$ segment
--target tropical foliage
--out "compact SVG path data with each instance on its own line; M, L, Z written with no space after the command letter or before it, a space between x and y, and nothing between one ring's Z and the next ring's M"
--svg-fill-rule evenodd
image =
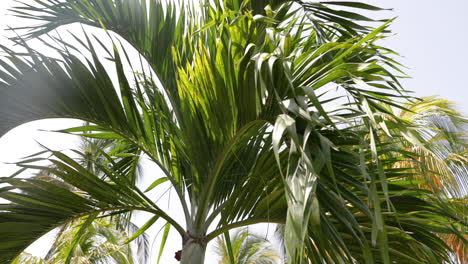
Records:
M33 178L5 177L1 179L0 197L9 201L0 209L0 263L8 263L37 238L55 228L82 217L86 226L103 216L143 211L154 215L134 234L140 234L156 222L162 222L179 233L183 240L182 263L203 263L208 242L234 228L259 223L285 224L284 239L289 263L437 263L452 262L449 236L466 245L466 221L460 213L461 203L452 200L464 198L445 191L446 182L452 182L451 191L466 189L466 137L448 130L445 117L438 120L413 113L409 105L417 104L418 99L410 97L399 84L400 66L393 58L398 54L379 45L379 40L387 36L389 21L378 22L358 13L363 10L381 10L368 4L345 1L224 0L187 3L153 0L35 0L33 5L25 4L12 10L20 17L38 20L40 24L22 29L26 32L13 40L24 48L19 53L3 46L0 75L1 134L22 123L37 119L63 117L84 120L90 124L64 130L60 132L110 140L119 147L101 150L104 160L91 162L100 174L76 161L86 153L75 151L73 155L49 149L17 163L24 169L45 169L44 160L53 163L52 173L75 189L71 190L57 184ZM161 208L154 197L143 191L158 190L162 182L169 182L180 202L185 221L176 221L173 213ZM144 155L161 168L164 175L142 190L133 180L140 155ZM82 32L71 32L68 40L52 33L55 29L73 23L84 24ZM39 40L56 52L55 56L47 56L29 46L28 39ZM459 124L467 121L454 112L441 112ZM93 28L103 31L98 35L90 34Z
M117 229L114 224L105 219L99 219L94 221L88 226L86 226L85 232L81 231L83 234L79 236L79 240L76 239L79 232L86 223L86 218L85 220L77 222L60 229L52 248L43 260L37 257L33 257L26 253L21 254L13 263L23 264L64 263L68 260L70 263L83 264L116 263L129 264L138 263L133 261L134 257L132 253L131 246L124 243L129 237Z
M418 132L424 140L424 148L416 146L406 145L406 150L417 154L412 167L414 172L411 178L421 181L420 187L439 193L442 199L447 199L455 206L457 215L466 223L468 214L467 209L467 181L468 177L467 162L467 137L466 133L467 123L467 119L463 115L456 111L452 103L448 101L434 97L430 97L406 106L409 111L400 111L399 115L401 118L418 126ZM466 226L462 227L463 239L453 234L444 234L440 236L454 252L459 264L468 262L468 248L465 240L468 238ZM395 166L408 166L407 160Z
M137 245L126 243L130 236L134 234L137 230L131 221L131 215L122 214L115 217L110 217L95 219L88 223L86 219L80 219L74 220L54 230L57 233L54 240L47 253L43 259L34 257L27 253L22 253L13 263L26 264L57 263L64 263L68 261L72 263L80 264L105 263L120 263L125 264L142 263L146 263L149 257L148 238L146 234L142 233L136 241ZM116 147L112 141L103 139L94 139L82 138L78 147L81 152L84 153L83 157L76 160L88 170L97 175L102 173L94 164L100 164L104 162L102 150L113 151ZM68 184L52 173L56 168L51 167L40 171L32 178L42 181L53 183L74 192L79 192L79 190ZM132 247L139 249L134 253ZM135 170L135 174L139 170ZM136 178L137 174L132 178Z
M229 264L233 263L240 264L278 264L280 259L279 255L272 246L269 241L254 234L249 232L247 229L241 229L236 231L232 237L230 237L229 242L224 238L217 237L215 247L217 255L220 256L219 264Z

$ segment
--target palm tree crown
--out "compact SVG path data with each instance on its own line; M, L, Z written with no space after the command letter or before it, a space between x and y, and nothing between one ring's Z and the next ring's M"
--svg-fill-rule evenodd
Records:
M0 103L2 115L0 134L22 123L37 119L63 117L84 120L89 124L67 129L60 132L110 140L119 147L111 150L102 147L103 158L85 166L66 153L47 149L18 163L24 169L44 169L43 160L51 161L53 174L80 191L74 191L47 181L12 176L1 178L0 197L9 201L0 208L0 263L8 263L37 238L49 231L78 218L85 218L88 225L100 217L142 211L153 215L135 234L140 234L158 221L177 231L182 238L182 263L203 263L208 242L234 228L260 223L285 224L284 238L288 261L294 263L440 263L451 261L451 248L440 237L444 234L454 235L464 243L465 220L460 217L457 205L434 188L427 188L437 177L410 177L416 174L451 174L457 170L449 164L441 171L415 170L415 164L425 164L423 156L441 159L437 151L426 144L422 124L398 115L397 111L408 111L406 103L419 100L408 96L399 83L400 65L394 59L396 53L381 46L378 41L387 36L390 19L373 28L374 20L360 14L359 10L381 10L365 3L342 1L237 0L186 2L152 0L35 0L33 5L25 4L12 10L16 15L41 21L36 26L21 28L25 33L14 39L24 50L17 52L2 46L5 55L0 61ZM133 176L141 155L145 155L163 171L163 178L155 177L146 190L159 190L161 182L169 182L181 205L184 221L177 221L172 212L161 208L153 196L139 188ZM83 24L83 31L69 33L73 42L52 33L56 28L73 23ZM54 50L55 56L47 56L29 46L29 39L37 39ZM466 149L447 148L457 153L458 168L466 164ZM103 34L91 35L91 28L99 28ZM75 151L74 155L86 159L86 153Z
M216 245L215 247L217 254L221 259L219 264L229 264L233 263L240 264L275 264L279 263L280 257L273 247L269 243L269 241L249 232L247 229L242 229L235 232L233 236L230 239L230 247L232 248L233 262L231 262L229 251L229 246L226 240L218 237L216 240Z

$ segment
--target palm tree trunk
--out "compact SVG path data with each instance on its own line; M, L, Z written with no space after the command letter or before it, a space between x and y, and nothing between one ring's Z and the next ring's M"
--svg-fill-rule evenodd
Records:
M190 239L186 240L183 247L181 263L184 264L202 264L204 263L206 248L206 244L204 243L190 238Z

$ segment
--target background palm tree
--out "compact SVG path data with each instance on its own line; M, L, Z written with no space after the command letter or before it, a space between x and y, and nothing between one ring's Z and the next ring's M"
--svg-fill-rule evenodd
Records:
M125 242L138 230L131 221L131 215L119 215L116 217L106 217L93 220L89 223L84 219L78 219L57 228L57 234L48 252L43 259L31 256L27 253L23 253L15 260L19 263L64 263L68 261L79 264L98 263L146 263L149 257L148 238L146 234L141 234L136 241L136 244L129 244ZM97 175L102 175L102 173L95 165L105 162L102 151L112 152L119 147L111 140L87 138L82 137L78 148L84 155L76 160L82 166L91 172ZM58 177L52 173L56 168L52 166L39 172L32 178L39 180L55 184L76 193L81 191ZM140 170L136 167L132 178L135 182ZM137 254L134 254L132 247L137 248Z
M34 256L28 253L23 253L17 257L17 258L10 263L15 264L45 264L46 262L42 259L39 257Z
M459 198L467 195L468 189L468 172L467 168L468 160L468 139L466 130L468 123L468 119L455 110L454 104L446 100L434 97L427 97L406 106L409 111L400 111L399 116L404 120L413 124L417 127L417 131L424 140L424 146L406 146L407 150L413 152L422 154L416 159L420 165L415 167L415 176L420 178L425 177L431 177L430 182L436 186L425 186L442 192L446 195L453 198Z
M82 228L86 221L79 222L68 228L57 237L58 244L55 251L51 257L46 260L52 263L58 263L66 261L72 251L70 262L79 264L104 263L118 263L129 264L138 263L133 261L133 257L131 246L125 243L129 236L116 228L115 223L110 222L109 219L100 219L93 222L83 231ZM81 231L83 234L77 242L76 239L77 233Z
M408 111L400 111L399 116L403 119L414 124L418 128L418 132L425 141L424 146L406 146L407 151L419 154L417 158L411 162L417 162L412 167L414 172L410 178L423 183L421 187L439 193L440 199L447 199L453 202L455 206L457 215L466 222L468 213L466 205L467 203L466 196L468 189L468 139L466 131L468 123L468 119L456 110L453 103L446 100L435 97L427 97L412 103L407 106ZM460 263L464 263L468 262L468 246L466 242L468 238L466 227L462 227L463 238L453 234L441 234L440 237L452 248L456 258ZM396 168L402 165L410 161L403 161L396 164ZM429 177L429 181L423 180Z
M104 159L85 166L76 161L86 157L86 153L74 151L78 158L50 149L18 163L24 169L45 169L38 161L46 160L53 163L52 173L79 191L72 191L56 184L38 179L1 178L0 197L9 201L0 211L0 263L10 262L34 240L56 227L84 216L88 225L103 215L129 214L134 211L143 211L153 215L135 234L141 233L158 221L177 231L182 238L182 263L203 263L207 243L232 229L258 223L284 223L286 251L289 263L439 263L451 261L450 248L437 234L452 234L463 240L465 222L457 213L457 204L448 199L440 199L440 191L423 187L435 177L425 177L422 183L408 180L421 153L408 151L407 146L426 148L420 129L392 112L391 107L406 110L405 102L414 99L406 95L394 73L399 71L399 65L392 57L395 53L375 43L388 33L389 20L375 28L367 25L373 21L354 10L380 10L373 6L356 2L251 1L247 0L205 1L200 5L156 0L36 0L34 5L24 5L13 10L19 16L40 20L42 24L30 27L22 37L14 39L24 50L18 53L3 46L6 56L1 60L0 105L2 113L1 134L22 123L41 118L64 117L85 120L90 124L60 131L87 137L108 139L118 146L112 151L101 147ZM169 182L176 194L186 221L177 221L172 212L158 206L156 197L141 190L135 182L134 173L142 153L159 167L165 176L153 179L146 191L159 189L161 182ZM108 41L89 33L89 27L84 27L82 33L70 33L76 44L54 35L45 36L58 27L75 22L101 29ZM41 40L58 54L49 57L28 47L28 38ZM113 80L104 63L114 66L117 82ZM130 50L136 51L138 59L130 59Z
M72 263L80 264L119 263L128 264L139 263L133 261L134 256L130 245L124 243L129 237L120 231L115 227L115 223L110 222L109 219L100 219L92 222L84 231L82 228L86 221L78 221L64 228L60 231L55 240L53 248L45 258L33 257L26 253L22 253L13 263L23 264L24 263L32 264L53 263L64 263L69 260ZM81 232L83 233L77 240L77 233Z
M220 260L219 264L275 264L280 263L280 258L278 254L272 246L269 241L256 235L251 233L246 229L239 229L230 238L230 244L226 243L226 239L218 237L216 241L215 249L218 256L220 256ZM231 262L229 251L230 246L232 249L232 254L234 258Z
M407 179L418 184L421 188L430 190L437 194L437 198L451 201L455 208L455 214L466 222L466 193L468 174L467 146L466 127L468 123L468 119L456 110L454 104L446 100L435 97L426 97L407 103L405 109L394 109L401 119L415 127L417 132L424 141L423 144L414 145L409 142L393 138L384 139L394 145L402 144L406 152L415 154L413 159L403 159L393 164L395 168L411 169ZM466 243L467 235L466 227L461 227L465 235L461 237L454 234L438 234L449 245L455 254L455 258L461 263L467 262L468 248ZM275 231L277 237L285 251L285 225L278 225Z

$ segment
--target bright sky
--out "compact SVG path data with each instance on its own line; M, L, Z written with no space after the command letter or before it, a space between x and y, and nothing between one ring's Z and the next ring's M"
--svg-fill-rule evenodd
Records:
M387 17L397 17L390 28L396 35L385 41L386 46L400 53L404 57L398 60L411 69L406 72L413 78L402 81L404 89L415 91L417 96L424 96L439 95L443 98L456 102L460 111L467 115L468 111L468 83L463 80L464 76L468 74L468 50L466 46L468 42L468 37L466 29L468 25L468 17L465 12L468 8L468 0L446 0L442 3L437 1L413 0L364 0L364 2L387 8L393 8L392 12L382 12Z
M468 95L468 84L462 79L467 73L468 50L466 46L468 42L468 36L465 31L468 24L468 17L465 12L468 8L468 1L462 0L447 0L442 4L420 0L395 0L391 1L379 0L362 1L384 7L394 8L394 10L381 13L383 17L398 17L390 28L397 35L385 41L386 46L398 52L404 57L399 61L410 68L406 71L413 79L402 80L405 89L415 91L417 96L439 95L444 98L457 102L460 110L467 115L468 107L466 103ZM69 136L44 132L39 130L53 130L77 125L75 121L67 120L48 120L29 123L14 129L0 139L0 176L6 176L14 170L14 166L1 164L7 162L12 162L39 150L36 141L46 145L53 149L63 149L72 148L76 143L76 139ZM6 25L19 26L21 22L16 18L6 15L7 11L13 4L14 0L1 0L0 9L0 44L5 43L5 39L1 36L7 35L3 30ZM168 240L167 247L161 263L179 263L173 259L173 253L181 248L180 238L176 235L174 231ZM28 250L37 255L44 254L51 240L43 239ZM181 211L177 209L178 205L173 203L169 205L167 196L160 201L166 207L171 206L171 213L176 213L175 218L182 219ZM209 248L206 263L216 263L216 257ZM267 225L250 228L259 233L265 233ZM164 223L160 223L151 229L150 233L155 234ZM158 238L154 245L153 251L157 253L159 246ZM269 226L269 238L273 232L275 226ZM154 171L151 167L146 166L145 173ZM138 221L143 223L145 217L139 217ZM154 257L152 263L156 263Z

